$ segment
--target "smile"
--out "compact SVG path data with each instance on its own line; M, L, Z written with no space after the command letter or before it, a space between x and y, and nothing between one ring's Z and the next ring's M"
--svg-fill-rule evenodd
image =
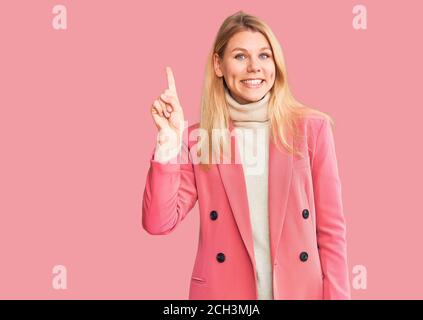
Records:
M257 79L253 80L242 80L241 82L245 87L250 88L257 88L261 87L264 82L264 80L260 79Z

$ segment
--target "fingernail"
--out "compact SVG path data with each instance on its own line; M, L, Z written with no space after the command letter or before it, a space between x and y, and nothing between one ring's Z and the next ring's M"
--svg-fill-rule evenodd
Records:
M167 106L167 109L170 113L172 110L170 106Z

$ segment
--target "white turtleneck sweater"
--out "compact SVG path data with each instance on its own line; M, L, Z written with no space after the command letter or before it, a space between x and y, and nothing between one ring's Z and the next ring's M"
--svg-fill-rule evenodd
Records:
M229 108L229 114L235 127L235 131L240 158L243 168L249 208L249 213L252 229L256 267L256 274L258 297L259 300L269 300L273 299L273 287L272 270L270 249L268 199L268 173L269 151L269 127L270 123L267 112L267 108L270 97L269 91L261 100L255 102L244 104L240 104L234 99L225 87L225 95ZM160 145L157 142L154 160L165 163L180 151L181 146L174 148L168 143ZM170 148L175 151L169 152Z
M234 124L236 135L238 148L243 166L245 180L249 207L249 212L253 236L255 258L256 262L258 298L260 300L273 300L273 287L272 270L270 248L268 202L268 173L269 151L269 129L270 121L268 117L267 108L270 97L269 91L261 100L254 102L245 104L241 104L236 101L225 88L225 94L229 107L229 114Z

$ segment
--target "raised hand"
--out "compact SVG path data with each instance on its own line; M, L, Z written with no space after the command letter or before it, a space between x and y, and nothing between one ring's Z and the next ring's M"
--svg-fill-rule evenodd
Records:
M166 67L168 87L154 102L151 108L151 113L154 121L159 131L164 131L168 132L169 128L178 138L182 132L184 128L184 117L183 110L178 97L173 73L170 67Z

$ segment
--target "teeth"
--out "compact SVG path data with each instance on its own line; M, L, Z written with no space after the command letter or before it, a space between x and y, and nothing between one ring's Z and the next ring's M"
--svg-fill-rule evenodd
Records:
M256 80L242 80L242 82L249 84L256 85L261 84L263 80L259 80L260 79Z

